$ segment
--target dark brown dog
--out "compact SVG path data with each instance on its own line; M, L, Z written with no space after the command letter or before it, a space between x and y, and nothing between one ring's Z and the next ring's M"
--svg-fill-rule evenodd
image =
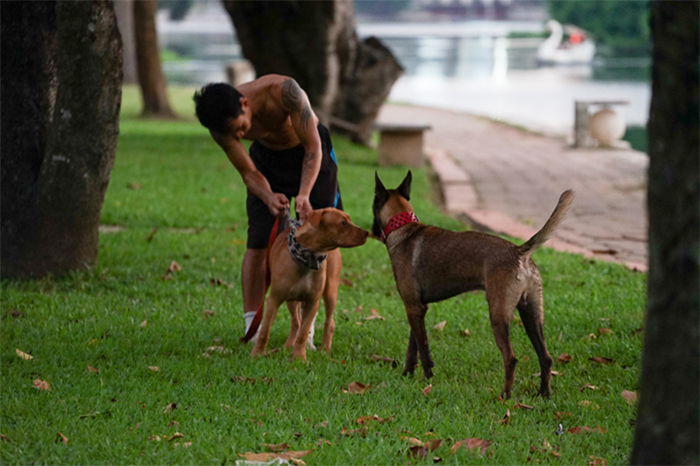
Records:
M257 342L251 354L255 356L264 354L268 343L271 327L281 304L287 301L291 316L291 328L285 347L293 346L293 357L306 360L306 344L310 328L318 311L321 296L323 296L326 314L322 343L323 350L330 351L334 329L334 312L337 300L342 260L339 247L349 248L359 246L365 243L369 233L352 223L346 213L333 208L328 208L313 211L302 225L293 234L293 241L289 241L290 227L277 237L269 253L268 262L270 270L270 292L267 299ZM298 307L295 302L301 302L301 318L299 314Z
M429 303L440 301L471 290L484 290L489 307L491 326L498 346L502 353L505 369L505 382L502 395L509 398L513 384L517 361L510 343L510 323L513 316L514 308L518 309L524 326L537 354L541 370L540 396L549 397L552 359L546 348L543 332L543 306L541 276L530 255L553 234L571 205L573 194L570 190L563 193L554 211L542 229L520 247L493 235L476 232L453 232L419 223L409 202L411 171L397 189L387 190L377 175L373 208L374 214L373 234L381 237L386 243L399 293L404 303L411 330L403 375L413 374L419 354L426 379L431 377L433 364L430 354L424 319Z

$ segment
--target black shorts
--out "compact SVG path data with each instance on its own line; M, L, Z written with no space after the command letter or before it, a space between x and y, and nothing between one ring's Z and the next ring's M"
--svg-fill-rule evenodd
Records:
M256 167L268 181L273 192L283 194L290 199L297 196L300 187L302 163L305 153L303 146L299 145L292 148L280 151L272 151L256 141L249 147L249 154ZM319 123L318 130L322 146L322 164L316 181L310 194L310 202L313 209L329 207L335 207L342 210L342 203L337 178L337 164L328 129ZM246 203L246 207L248 218L248 233L247 248L252 249L262 249L267 248L272 227L276 218L271 214L268 207L260 198L248 191Z

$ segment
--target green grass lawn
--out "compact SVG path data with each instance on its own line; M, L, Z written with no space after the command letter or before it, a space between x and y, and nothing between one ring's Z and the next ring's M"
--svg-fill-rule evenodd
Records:
M637 410L620 393L638 389L647 276L619 266L543 248L533 255L543 275L545 299L545 336L551 355L570 354L572 362L555 364L551 400L537 398L537 358L518 319L513 321L512 340L519 362L512 400L499 400L505 371L491 331L484 294L468 294L431 306L427 320L436 376L426 382L419 368L413 377L401 377L409 330L384 245L371 239L364 247L343 251L344 264L332 354L309 352L309 363L291 362L284 348L256 361L249 356L250 347L238 343L243 331L240 268L246 240L245 190L240 178L206 131L194 121L190 89L171 89L171 98L182 122L139 121L137 90L126 88L118 151L102 213L102 224L116 226L101 233L98 266L58 281L2 282L0 420L0 457L3 464L233 464L246 454L270 451L268 445L286 444L291 451L313 450L301 459L308 464L432 464L437 457L445 464L603 464L627 464ZM390 188L401 182L407 169L377 167L375 152L334 137L345 208L359 226L370 229L375 169ZM442 213L434 203L428 169L414 170L412 202L422 221L455 230L466 228ZM283 306L273 328L269 350L283 346L290 319ZM491 442L483 452L451 447L469 437ZM423 456L412 438L425 442L442 439L441 445ZM348 386L354 382L366 385L364 393L352 393ZM398 361L398 367L372 359L373 354ZM161 279L173 260L183 268ZM572 434L567 430L584 426L601 429ZM364 320L374 308L385 320ZM35 380L49 383L51 391L34 388ZM612 365L590 361L594 357L611 358ZM316 342L320 341L323 318L320 314ZM30 354L34 359L24 360L15 350ZM443 331L433 327L446 320Z

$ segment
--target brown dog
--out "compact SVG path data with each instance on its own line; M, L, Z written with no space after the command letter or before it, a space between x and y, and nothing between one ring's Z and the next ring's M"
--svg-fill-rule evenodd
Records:
M409 202L411 171L396 190L387 190L377 175L373 208L374 214L373 234L381 237L386 243L399 293L404 303L411 331L403 374L413 374L419 354L425 377L431 377L433 364L430 354L424 319L429 303L440 301L471 290L485 290L488 304L492 329L498 346L502 353L505 369L505 382L502 395L509 398L513 384L517 362L511 346L509 333L514 308L518 309L524 326L537 354L541 370L540 396L549 397L552 359L546 348L543 332L543 306L541 276L530 255L551 236L563 219L573 200L573 194L570 190L563 193L554 211L542 229L520 247L496 236L475 232L453 232L419 223Z
M255 356L264 354L268 343L271 327L281 304L287 301L291 316L291 328L285 347L293 346L293 357L306 360L306 344L310 328L318 311L321 296L323 296L326 314L322 343L323 350L330 351L334 329L334 313L337 300L342 260L339 247L349 248L359 246L365 243L370 233L351 223L348 214L334 208L326 208L313 211L302 225L294 233L290 227L278 236L269 252L268 263L270 271L270 292L268 296L257 342L251 354ZM298 311L297 300L301 305L301 318Z

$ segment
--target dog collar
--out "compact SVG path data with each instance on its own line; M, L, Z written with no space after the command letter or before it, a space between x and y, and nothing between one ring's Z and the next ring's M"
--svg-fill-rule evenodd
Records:
M382 241L386 241L386 239L391 232L407 224L412 223L418 223L419 221L418 217L412 212L407 211L399 214L391 218L387 225L381 233Z
M303 263L304 265L313 270L318 270L322 262L327 258L327 254L318 254L311 250L300 245L296 239L295 232L297 228L302 224L295 219L289 218L291 229L288 235L288 250L293 258Z

